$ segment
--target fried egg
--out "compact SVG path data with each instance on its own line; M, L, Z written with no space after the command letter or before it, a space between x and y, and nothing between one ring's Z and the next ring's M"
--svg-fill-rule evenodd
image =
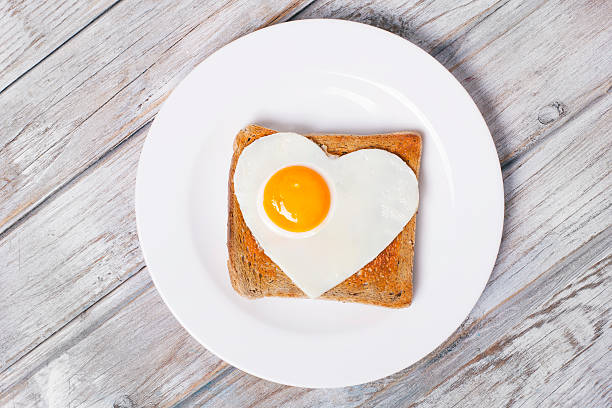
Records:
M413 216L418 206L418 183L415 174L405 162L396 155L380 149L362 149L339 157L327 155L316 143L296 133L278 133L255 140L243 150L237 162L234 174L234 191L246 224L266 255L279 266L306 295L312 298L319 296L348 278L372 260L391 243Z

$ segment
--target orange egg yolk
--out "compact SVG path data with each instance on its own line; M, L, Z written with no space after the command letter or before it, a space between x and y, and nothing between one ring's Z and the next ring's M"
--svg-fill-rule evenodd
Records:
M330 190L324 178L317 171L305 166L296 165L283 168L276 172L268 181L265 186L263 196L263 207L270 220L279 227L290 232L304 232L314 229L326 218L330 208Z

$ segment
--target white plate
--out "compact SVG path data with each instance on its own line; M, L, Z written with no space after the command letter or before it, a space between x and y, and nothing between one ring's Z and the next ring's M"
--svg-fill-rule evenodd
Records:
M391 374L416 362L442 343L463 321L478 300L492 270L500 242L503 219L503 186L497 153L484 120L466 91L442 65L415 45L395 35L366 25L336 20L307 20L276 25L244 36L214 53L190 73L164 104L149 133L139 163L136 191L137 226L142 248L151 275L162 298L188 332L212 352L239 369L271 381L305 387L338 387L368 382ZM414 274L415 288L412 306L397 310L364 305L315 300L275 299L246 300L232 290L226 266L227 181L234 135L250 122L285 131L363 133L415 130L423 133L423 150Z

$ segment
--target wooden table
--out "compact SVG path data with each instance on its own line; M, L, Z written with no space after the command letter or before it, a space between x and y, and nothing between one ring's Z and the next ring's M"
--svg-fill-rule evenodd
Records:
M219 407L343 406L612 407L612 267L612 126L610 89L612 84L612 3L608 1L514 0L430 1L270 0L264 1L130 0L0 0L0 407L152 407L173 405ZM139 151L162 102L194 66L227 42L259 28L289 19L341 18L380 26L417 44L446 66L471 94L486 119L498 151L504 175L506 210L503 240L495 269L476 307L450 339L418 363L379 381L349 388L310 390L283 386L250 376L218 359L192 339L175 320L154 289L140 251L135 227L134 184Z

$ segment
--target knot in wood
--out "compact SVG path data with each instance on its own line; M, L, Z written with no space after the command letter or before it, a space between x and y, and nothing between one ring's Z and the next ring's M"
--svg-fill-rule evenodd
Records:
M559 118L565 114L566 110L565 106L560 102L554 102L541 108L538 114L538 121L542 124L546 125L551 123Z
M113 404L113 408L135 408L135 405L127 395L123 395L118 398L117 399Z

